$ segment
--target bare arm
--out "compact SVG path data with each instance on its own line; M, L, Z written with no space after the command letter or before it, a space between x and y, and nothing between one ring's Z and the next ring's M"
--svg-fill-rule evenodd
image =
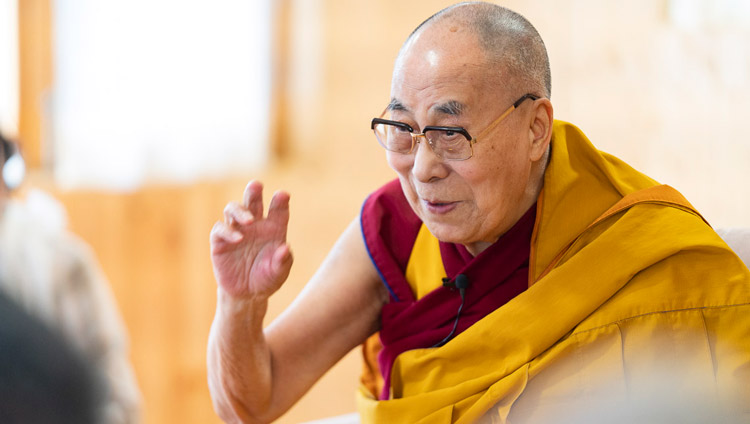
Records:
M291 255L285 239L288 216L288 195L279 192L270 203L268 217L262 218L261 184L251 182L246 189L243 205L229 204L225 210L225 222L217 223L212 231L211 240L214 269L219 286L217 308L209 339L208 354L209 386L217 413L227 422L269 422L285 412L331 367L348 352L377 330L379 313L388 296L367 254L357 220L346 229L319 269L293 304L265 330L261 327L270 295L278 289L287 277L291 266Z

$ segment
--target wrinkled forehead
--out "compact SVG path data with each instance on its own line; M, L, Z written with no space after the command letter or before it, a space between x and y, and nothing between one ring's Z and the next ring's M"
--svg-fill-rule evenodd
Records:
M417 70L423 72L434 71L445 71L449 72L466 64L477 66L487 62L484 52L480 47L478 38L474 31L465 24L446 22L439 22L422 29L410 37L402 47L395 63L393 75L394 79L401 77L404 69L412 71Z
M490 66L474 32L464 26L458 25L436 25L416 33L403 47L395 64L391 87L391 99L407 104L414 100L432 97L437 101L445 101L449 99L461 101L475 98L494 87L499 87L497 79L498 71Z

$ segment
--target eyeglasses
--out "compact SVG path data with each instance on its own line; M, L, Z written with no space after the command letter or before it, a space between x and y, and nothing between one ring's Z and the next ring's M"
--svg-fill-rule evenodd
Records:
M540 98L532 94L526 94L515 102L475 138L471 137L467 130L462 127L428 126L424 127L422 133L414 134L413 129L410 125L403 122L382 119L389 112L387 108L379 118L374 118L371 122L371 127L380 145L389 151L404 154L412 153L421 136L426 139L432 150L440 159L455 161L467 160L473 156L473 145L496 126L527 99L536 100Z

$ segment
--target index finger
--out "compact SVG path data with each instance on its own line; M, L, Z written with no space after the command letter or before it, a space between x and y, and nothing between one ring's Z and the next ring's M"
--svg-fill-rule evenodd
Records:
M284 191L277 191L273 196L269 205L268 218L286 226L289 220L289 205L290 195Z
M255 219L261 219L263 216L263 203L262 196L263 186L260 181L252 180L246 186L243 196L243 204L249 211Z

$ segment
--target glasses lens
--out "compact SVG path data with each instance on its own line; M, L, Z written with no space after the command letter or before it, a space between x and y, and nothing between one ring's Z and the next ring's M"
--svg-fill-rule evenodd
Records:
M412 137L410 132L406 129L400 126L380 123L375 125L374 130L376 136L380 144L385 148L390 151L401 153L409 153L412 148Z
M472 150L470 141L462 133L448 130L428 130L426 136L436 154L444 159L451 160L464 160L472 157Z

